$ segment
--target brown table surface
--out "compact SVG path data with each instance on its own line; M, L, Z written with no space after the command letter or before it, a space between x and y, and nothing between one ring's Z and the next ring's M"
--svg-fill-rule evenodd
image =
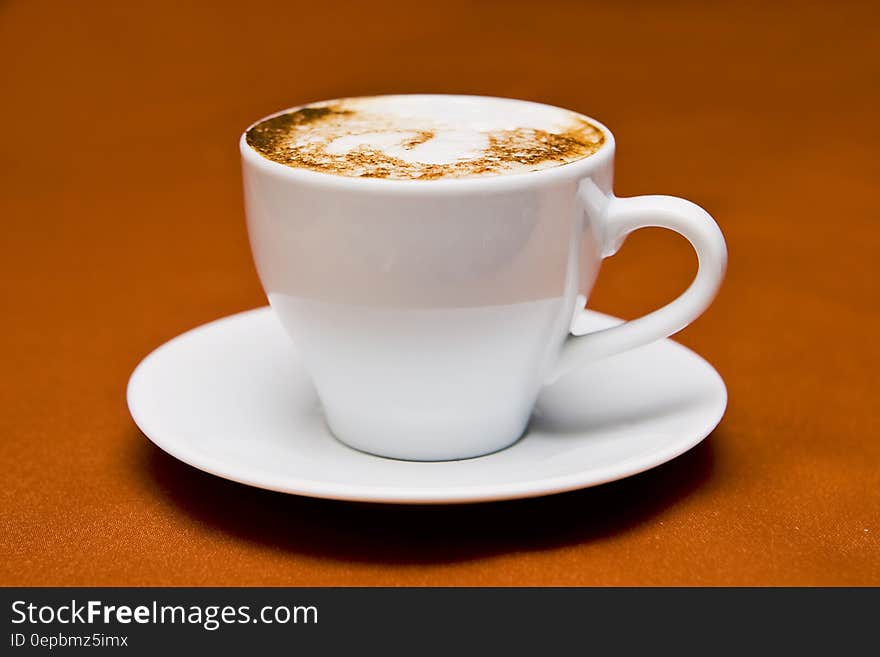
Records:
M355 3L309 2L209 3L21 2L0 5L0 59L2 66L0 209L3 229L0 412L0 584L27 585L880 585L880 432L878 428L878 327L880 31L873 3L624 3L530 2ZM192 469L155 448L132 423L124 400L131 369L153 348L194 325L265 303L249 254L243 218L237 138L249 121L286 106L337 96L412 91L465 92L533 99L583 111L610 125L618 137L617 193L675 193L698 202L715 214L729 242L730 268L722 293L708 313L676 338L713 362L728 383L731 403L721 425L703 444L668 465L618 483L542 499L461 507L397 507L305 499L248 488ZM620 316L635 317L679 293L694 273L695 259L682 239L656 229L636 233L604 269L590 306Z

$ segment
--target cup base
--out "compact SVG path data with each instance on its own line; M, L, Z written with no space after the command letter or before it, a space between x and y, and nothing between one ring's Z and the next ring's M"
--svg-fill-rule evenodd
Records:
M501 451L513 445L524 435L529 417L507 422L500 432L497 425L485 420L476 426L465 428L458 426L446 426L441 429L436 423L417 424L413 423L397 423L393 426L365 423L362 418L341 417L327 413L327 425L333 437L343 444L358 451L375 456L395 460L425 462L440 462L472 459Z

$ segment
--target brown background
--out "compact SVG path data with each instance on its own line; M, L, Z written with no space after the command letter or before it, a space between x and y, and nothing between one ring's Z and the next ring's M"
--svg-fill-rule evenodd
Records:
M522 585L880 584L880 433L877 420L878 324L877 292L880 29L872 3L739 3L542 2L341 3L285 1L237 3L7 2L0 4L2 223L0 377L0 584L255 585L435 584ZM550 498L470 507L405 508L302 499L243 487L193 470L154 448L130 420L123 397L127 378L141 357L164 341L197 324L265 303L248 252L240 193L236 137L249 121L286 106L336 96L409 91L482 93L538 100L583 111L611 125L619 139L617 190L620 195L660 192L685 196L711 209L728 237L731 262L725 288L710 312L677 338L714 362L730 386L730 409L707 442L670 464L626 481ZM655 230L637 233L606 267L590 305L606 312L635 317L679 293L694 271L694 258L680 238Z

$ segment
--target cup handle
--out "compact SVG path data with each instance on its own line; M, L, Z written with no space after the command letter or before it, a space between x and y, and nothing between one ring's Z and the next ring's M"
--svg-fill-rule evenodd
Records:
M698 257L698 271L693 281L684 293L668 304L646 315L619 325L580 336L569 335L563 345L556 365L546 383L552 383L572 370L586 363L667 337L687 326L705 310L714 298L723 279L726 266L727 254L724 238L714 219L698 205L677 197L651 195L626 198L611 197L601 214L597 234L603 258L614 254L630 232L643 227L660 227L672 230L682 235L691 243Z

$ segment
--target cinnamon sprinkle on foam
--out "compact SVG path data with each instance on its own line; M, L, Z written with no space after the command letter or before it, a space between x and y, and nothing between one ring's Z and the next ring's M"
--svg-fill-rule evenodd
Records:
M418 119L404 125L402 120L371 112L353 104L347 108L344 100L331 104L308 106L267 119L250 128L246 134L246 142L265 158L291 167L344 176L406 180L425 180L491 175L538 170L561 165L590 156L601 148L605 140L603 132L576 113L569 113L566 127L558 132L526 127L484 131L484 138L488 145L451 162L433 163L415 161L392 155L376 145L360 144L344 152L328 152L328 147L336 138L380 133L400 133L400 139L395 145L407 152L436 138L438 130Z

